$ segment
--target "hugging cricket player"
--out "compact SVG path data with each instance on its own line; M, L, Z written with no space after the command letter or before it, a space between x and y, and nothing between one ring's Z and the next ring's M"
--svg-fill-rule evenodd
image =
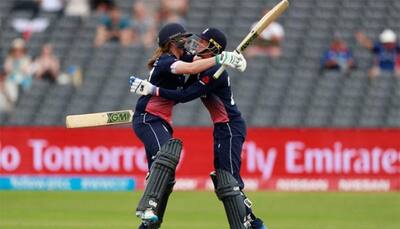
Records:
M132 111L127 110L120 113L116 112L112 112L108 114L106 112L102 113L88 114L84 115L71 117L67 118L67 127L73 128L76 127L83 127L115 124L129 122L131 121ZM247 36L246 36L235 50L235 52L240 53L245 50L252 41L273 21L286 10L289 4L287 0L283 0L272 9L255 25ZM245 223L241 222L242 219L237 219L234 217L236 215L234 211L232 213L231 204L234 209L241 204L238 202L231 200L226 203L229 211L226 212L231 225L230 226L231 229L239 229L254 228L250 223L249 225L245 219ZM181 149L174 149L182 146L172 144L166 144L167 151L178 151ZM217 80L224 71L223 64L222 67L212 76ZM151 226L145 228L153 228ZM91 116L88 120L88 115ZM154 228L159 228L156 225ZM248 198L243 198L246 200ZM154 173L151 175L155 175Z

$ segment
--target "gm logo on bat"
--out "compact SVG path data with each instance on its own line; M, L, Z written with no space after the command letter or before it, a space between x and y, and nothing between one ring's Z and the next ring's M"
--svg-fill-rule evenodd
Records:
M127 111L123 112L117 112L107 113L108 118L107 123L114 123L123 122L127 122L129 121L131 116L129 112Z

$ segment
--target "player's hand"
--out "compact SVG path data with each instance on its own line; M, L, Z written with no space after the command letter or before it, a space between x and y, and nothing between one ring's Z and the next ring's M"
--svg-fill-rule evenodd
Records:
M145 80L140 79L134 76L129 77L130 91L131 93L135 93L139 95L156 95L158 90L158 88L149 82Z
M230 66L228 67L234 68L242 72L244 72L247 66L247 62L243 55L241 53L235 52L237 51L231 52L223 51L223 52L215 57L216 58L216 62L217 64L221 64L225 66Z

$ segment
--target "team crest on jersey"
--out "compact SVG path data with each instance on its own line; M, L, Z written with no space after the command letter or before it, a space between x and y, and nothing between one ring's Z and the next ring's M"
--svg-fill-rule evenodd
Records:
M210 77L208 76L204 76L206 77L202 77L200 81L205 85L209 83L210 79Z

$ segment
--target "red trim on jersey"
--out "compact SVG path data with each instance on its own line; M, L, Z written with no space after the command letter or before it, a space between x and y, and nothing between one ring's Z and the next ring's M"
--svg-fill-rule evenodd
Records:
M202 84L204 85L208 84L210 80L210 77L208 76L204 76L206 77L202 77L200 80L200 82L204 83Z
M169 123L172 124L172 110L175 103L174 101L163 98L162 97L152 96L148 102L145 111L159 117L163 119Z
M207 95L207 97L206 98L202 98L202 101L203 103L209 111L211 118L213 121L213 123L228 122L229 122L229 118L223 102L217 96L210 94L212 95Z

